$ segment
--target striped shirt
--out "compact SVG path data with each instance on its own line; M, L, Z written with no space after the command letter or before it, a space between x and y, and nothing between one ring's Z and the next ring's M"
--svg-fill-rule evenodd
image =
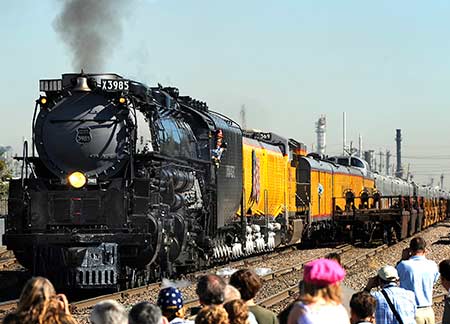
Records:
M394 283L389 283L383 287L398 313L403 321L404 324L416 324L415 318L416 308L415 297L413 292L399 287ZM371 293L376 299L377 303L375 315L376 321L377 324L398 324L398 323L389 305L381 291L376 291Z

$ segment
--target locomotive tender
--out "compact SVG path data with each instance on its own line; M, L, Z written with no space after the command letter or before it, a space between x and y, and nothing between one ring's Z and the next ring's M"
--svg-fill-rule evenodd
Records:
M444 192L371 173L366 162L355 157L336 157L327 161L306 155L306 147L297 141L270 133L242 130L238 124L221 114L211 111L205 103L179 94L178 89L170 87L150 87L114 74L82 74L63 74L61 79L40 81L41 97L37 100L33 120L32 154L24 147L22 179L11 179L6 233L3 237L9 250L13 250L19 262L35 274L45 275L61 286L79 288L115 288L119 286L133 286L175 274L190 271L216 263L271 250L284 245L299 244L302 240L339 239L349 233L352 238L373 239L377 232L403 238L447 216L448 195Z

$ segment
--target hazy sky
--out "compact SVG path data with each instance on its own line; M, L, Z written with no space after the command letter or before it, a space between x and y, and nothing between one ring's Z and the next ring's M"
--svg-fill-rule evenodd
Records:
M357 144L359 133L363 136L364 149L389 150L395 154L395 128L402 128L404 162L422 183L435 176L435 185L441 172L446 175L446 183L450 184L450 145L449 141L450 107L450 1L379 1L293 0L289 1L133 0L132 5L116 15L123 25L123 34L110 42L105 58L105 70L152 84L176 85L182 93L208 102L210 107L240 122L241 104L246 106L247 126L278 133L305 143L310 147L315 142L314 123L321 114L326 114L328 124L327 141L329 154L340 153L342 145L342 112L347 111L348 138ZM71 53L54 29L54 21L61 9L63 0L23 0L19 1L2 1L0 25L1 72L0 84L1 94L0 144L11 145L18 150L23 135L29 138L34 101L39 96L38 83L39 78L58 78L63 73L73 71Z

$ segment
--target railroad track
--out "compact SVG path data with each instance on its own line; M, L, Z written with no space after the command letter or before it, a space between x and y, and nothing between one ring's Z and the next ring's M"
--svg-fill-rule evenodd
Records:
M127 298L145 293L148 290L155 289L159 289L161 282L158 282L144 286L135 288L111 294L96 297L89 299L71 303L71 311L77 311L92 307L99 302L108 299L118 299ZM281 255L286 255L295 250L293 247L267 255L261 255L229 263L224 266L211 268L206 271L201 271L191 274L196 278L207 273L216 272L222 269L230 268L249 267L254 264L263 261L275 258ZM196 307L200 305L198 299L191 299L184 302L185 306L188 308ZM265 278L269 278L272 274L272 273L261 277Z
M158 290L162 282L157 282L145 286L124 290L120 292L100 296L70 303L71 312L81 311L89 308L102 301L109 299L125 299L142 294L149 290ZM220 267L216 267L203 271L191 274L196 278L208 272L216 272L222 269L229 268L250 267L256 263L274 258L281 255L287 255L295 249L290 248L276 252L269 255L261 255L233 262ZM298 292L298 281L296 283L276 293L258 301L257 304L269 308L291 297ZM304 265L314 259L305 261L300 264L283 268L261 276L265 282L275 280L283 276L298 272L298 279L300 279ZM343 263L343 266L348 269L360 262L388 248L386 244L362 254L353 259ZM17 306L17 300L0 303L0 311L9 311ZM341 255L353 249L353 245L345 244L337 247L335 252ZM199 303L198 299L185 300L185 306L188 308L198 307ZM434 296L433 300L443 299L443 294Z
M109 299L126 299L143 294L149 290L158 290L162 282L157 282L145 286L124 290L120 292L99 296L79 301L73 302L70 305L71 312L82 311L89 308L102 301ZM203 271L191 274L195 278L196 278L206 273L215 272L228 268L250 267L257 263L275 258L279 256L289 255L289 253L295 250L293 247L267 255L261 255L233 262L220 267L216 267ZM291 272L296 271L301 271L303 265L311 260L308 261L296 266L286 267L261 276L264 281L269 281ZM9 311L17 307L17 300L14 300L0 303L0 311ZM199 306L199 302L197 298L184 301L187 308L191 308ZM345 244L337 247L336 253L342 254L350 250L353 246Z
M159 287L161 283L159 282L144 286L135 288L134 288L111 294L96 297L71 303L70 306L71 312L80 311L92 307L102 301L109 299L122 299L127 298L144 293L147 290L160 288ZM298 284L295 284L257 302L257 304L267 308L271 307L290 298L298 292ZM305 264L309 262L308 261L296 266L283 268L263 276L262 279L266 282L276 279L285 274L291 273L293 271L302 271ZM0 312L8 312L17 307L18 300L13 300L0 303ZM387 248L384 246L380 246L375 253L375 251L371 251L364 255L359 256L357 260L361 261L364 259L372 256ZM185 305L188 309L200 306L198 299L185 300ZM433 296L433 303L441 302L447 294L441 293ZM355 262L348 262L342 265L348 269L357 263ZM351 246L342 249L341 253L348 252L351 248Z
M276 293L259 301L258 304L267 308L270 308L292 297L299 292L298 282L297 284L291 286ZM342 263L342 265L345 269L349 269L361 262L385 250L390 246L384 244L372 250L362 254L351 260ZM446 294L438 294L432 297L434 303L442 301ZM416 235L420 235L425 233L435 226L433 225L424 230ZM409 237L395 244L407 243L412 239ZM345 246L346 251L350 250L352 247L350 244L350 247ZM301 269L303 271L303 264Z
M157 282L147 285L129 289L114 293L95 297L70 303L70 307L72 312L89 308L102 301L109 299L123 299L129 297L136 296L146 292L148 290L160 288L161 282ZM266 254L232 262L222 266L213 267L207 271L201 271L191 274L196 278L204 274L211 272L216 272L222 269L228 268L249 267L254 264L263 261L272 259L282 255L286 255L295 250L292 246L281 251L274 252L268 255ZM12 301L0 302L0 311L8 312L17 307L18 300L10 300ZM186 303L189 305L198 305L197 301L193 300ZM5 253L8 251L0 251L0 257L4 254L1 253ZM2 260L0 259L0 269Z
M114 299L125 298L141 294L147 290L159 288L161 283L160 282L141 287L135 288L112 294L97 297L77 302L71 303L71 310L76 311L85 309L91 307L101 301L108 299ZM259 257L255 257L231 263L225 266L232 268L241 266L248 267L256 263L282 255L287 255L291 250L288 249L268 255L264 255ZM285 274L291 273L294 271L301 271L304 265L314 259L312 259L297 265L283 268L261 276L262 280L266 282L273 280ZM197 298L193 299L187 300L183 303L188 309L200 306L199 300ZM344 245L339 247L336 253L341 254L352 249L352 245ZM195 275L197 277L207 272L202 272ZM261 306L266 304L260 302ZM209 273L214 269L209 269Z
M299 292L298 281L297 283L289 287L259 301L258 304L267 308L269 308L289 298L295 294ZM384 250L389 247L386 245L382 245L373 250L366 252L352 260L345 262L342 264L344 268L348 269L352 267L359 262L371 257L380 252ZM297 266L295 270L299 271L303 271L304 266L307 262ZM340 254L342 254L352 249L352 246L346 247L344 249ZM286 271L285 273L290 273Z

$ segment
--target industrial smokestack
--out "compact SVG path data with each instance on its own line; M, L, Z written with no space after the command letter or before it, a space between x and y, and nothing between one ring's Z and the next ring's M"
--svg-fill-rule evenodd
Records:
M440 179L440 189L443 190L444 188L444 174L441 174Z
M369 150L364 152L364 158L367 162L368 163L371 170L374 171L375 171L373 159L374 152L373 150Z
M391 153L388 149L386 152L386 175L390 175L390 169L389 171L390 165L390 161Z
M403 171L401 157L401 143L402 139L401 134L401 129L397 129L396 132L396 141L397 159L397 166L396 173L395 175L400 178L404 177L403 176Z
M316 123L317 144L317 153L320 154L325 155L326 149L326 118L323 114L321 116Z
M122 22L129 14L123 10L130 5L133 1L113 0L66 0L61 1L63 5L60 13L55 19L52 26L59 35L61 39L71 51L73 69L79 71L82 69L91 72L101 71L104 67L106 60L111 57L115 48L117 48L122 35Z
M241 128L245 130L246 128L247 130L246 119L246 107L244 103L243 105L241 105L240 115L241 119Z
M383 154L381 150L380 149L379 156L379 172L382 173L383 171L384 166L383 165Z

